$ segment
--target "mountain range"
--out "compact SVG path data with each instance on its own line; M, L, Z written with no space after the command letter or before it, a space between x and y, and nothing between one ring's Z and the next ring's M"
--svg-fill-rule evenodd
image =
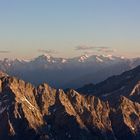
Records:
M11 75L18 77L35 85L41 84L41 83L45 82L52 86L52 87L65 89L68 88L77 88L89 83L91 83L95 84L100 82L104 80L110 76L120 74L125 71L133 68L139 65L140 65L140 58L128 59L129 58L120 57L109 55L93 55L89 56L87 55L83 55L78 57L70 58L56 58L46 54L47 55L42 55L30 60L21 60L17 59L11 60L6 58L2 60L0 60L0 69L5 72Z
M54 140L140 140L140 66L138 66L131 70L125 72L119 75L113 76L97 84L92 84L86 85L76 90L70 89L66 91L60 89L56 89L51 87L47 84L41 84L36 87L31 84L17 78L8 75L3 72L0 72L0 139L9 140Z

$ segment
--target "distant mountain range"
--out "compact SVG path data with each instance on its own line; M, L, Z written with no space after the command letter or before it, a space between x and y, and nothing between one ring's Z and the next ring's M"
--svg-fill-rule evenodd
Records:
M85 84L91 83L95 84L104 80L108 77L110 76L119 74L127 70L129 70L135 67L140 64L140 58L131 59L109 55L93 55L91 56L85 55L78 57L66 59L64 58L55 58L48 55L42 55L38 57L28 61L26 60L21 60L17 59L13 60L10 60L6 58L4 60L0 60L0 69L10 75L13 75L23 79L24 80L30 82L35 85L45 82L56 88L77 88Z
M71 89L66 92L61 89L55 89L44 83L36 87L31 84L19 79L15 77L11 77L3 72L0 72L0 139L3 140L139 140L140 138L140 65L134 69L125 72L120 75L113 76L102 82L98 84L93 85L93 84L86 85L76 91Z

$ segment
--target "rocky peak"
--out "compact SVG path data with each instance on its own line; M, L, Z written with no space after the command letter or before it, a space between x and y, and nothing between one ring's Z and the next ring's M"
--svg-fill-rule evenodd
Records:
M49 113L49 107L55 104L55 99L56 101L55 97L56 99L56 94L57 90L52 88L48 85L47 84L43 84L39 86L38 85L37 91L35 97L38 104L43 115L49 115L50 111Z
M5 77L9 75L7 74L2 71L0 71L0 78L3 77Z
M130 92L130 96L134 96L138 95L139 97L140 93L140 81L138 81L138 82L134 87L131 93Z
M139 114L140 116L140 104L129 99L123 96L121 96L119 102L114 109L110 114L110 118L112 123L112 127L114 132L115 135L116 133L116 139L119 140L123 139L124 138L128 140L137 139L139 139L140 135L140 126L139 128L140 119ZM118 127L119 125L119 129Z
M4 121L0 122L0 126L5 126L0 136L0 138L8 139L12 137L16 140L22 138L22 136L25 135L23 138L28 137L29 140L33 137L39 136L37 140L41 140L41 138L50 139L57 137L59 140L59 137L66 139L80 139L85 136L89 138L95 136L91 133L99 133L102 135L98 137L104 137L104 135L112 130L111 126L111 122L109 119L109 115L110 109L108 104L93 96L88 96L80 95L77 91L71 90L66 93L62 89L57 90L50 87L49 85L45 84L40 85L36 88L29 83L27 83L14 77L5 77L1 79L0 108L1 108L0 112L0 116L6 115ZM74 132L79 132L80 134L79 136ZM21 125L20 130L19 129L19 124ZM65 128L64 126L68 126ZM93 126L93 128L90 127ZM29 132L32 131L32 133Z
M0 102L0 109L1 107L0 114L1 116L5 116L5 124L2 120L2 122L0 122L1 126L4 125L5 125L4 129L3 130L7 132L8 131L7 136L8 138L11 134L14 137L21 137L24 133L28 133L29 137L36 134L41 128L40 126L44 125L45 123L43 119L43 117L36 102L34 95L35 90L33 86L30 84L18 79L14 77L6 77L2 79L1 80L1 85ZM20 131L18 125L21 124L20 128L22 129ZM32 131L30 135L29 133L30 129ZM0 138L3 138L3 135L0 135ZM2 134L4 133L3 131ZM23 137L24 138L27 136Z
M44 83L38 86L37 88L32 85L14 77L6 76L2 76L0 79L0 128L1 132L0 135L0 139L10 140L9 139L17 140L21 139L22 140L26 139L29 140L50 140L54 139L59 140L69 140L67 139L75 140L79 140L83 139L90 140L94 139L99 140L116 140L129 139L127 140L139 139L140 135L140 113L139 92L140 86L139 79L140 81L138 67L137 69L125 73L120 76L111 77L106 81L101 83L101 87L100 92L98 90L97 85L93 85L96 87L94 91L95 95L99 93L103 93L99 95L106 95L107 99L102 96L97 97L91 94L82 94L72 89L65 92L61 89L55 89ZM117 85L119 81L126 86L122 85L121 84L121 88ZM105 91L111 91L107 96ZM86 87L91 89L92 85ZM113 83L113 79L115 79L115 83Z

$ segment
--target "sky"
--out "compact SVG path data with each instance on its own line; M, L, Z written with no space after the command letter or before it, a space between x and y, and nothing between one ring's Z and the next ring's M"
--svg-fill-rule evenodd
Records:
M46 53L56 56L61 57L72 57L80 55L85 53L92 54L108 54L119 55L129 57L139 57L140 53L140 0L0 0L0 58L8 57L11 58L23 58L29 59L41 54Z

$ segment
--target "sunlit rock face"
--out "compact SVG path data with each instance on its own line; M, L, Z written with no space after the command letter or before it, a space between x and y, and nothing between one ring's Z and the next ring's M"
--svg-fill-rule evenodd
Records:
M42 126L46 124L45 123L43 119L43 117L36 102L34 94L36 91L32 85L21 80L19 80L13 77L4 77L0 80L2 81L1 83L2 89L0 95L0 106L1 112L0 110L1 119L0 123L2 127L1 126L1 131L0 135L1 139L5 139L5 137L14 137L14 139L20 139L18 138L24 139L29 137L29 139L36 137L37 132L39 132Z
M121 75L112 77L101 83L96 85L85 86L77 90L80 92L78 92L72 89L65 91L61 89L55 89L51 87L45 83L35 87L31 84L17 78L8 76L7 74L2 73L0 77L0 139L9 140L25 140L23 139L30 140L88 140L121 140L125 139L130 140L136 140L140 138L140 102L139 98L140 94L140 66L134 69L126 72Z

